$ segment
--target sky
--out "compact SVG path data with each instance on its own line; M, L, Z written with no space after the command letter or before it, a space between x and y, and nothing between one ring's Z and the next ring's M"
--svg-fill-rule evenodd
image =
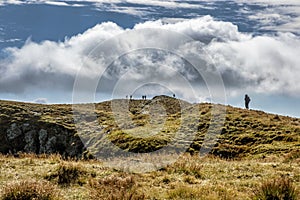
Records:
M298 81L300 73L300 2L296 0L191 0L184 1L166 0L92 0L84 1L76 0L68 1L24 0L0 0L0 99L42 103L68 103L77 102L97 102L114 98L123 98L127 95L133 95L135 99L145 95L149 98L158 95L174 95L193 103L206 102L220 103L244 108L244 96L247 92L251 99L250 108L278 114L300 117L300 85Z

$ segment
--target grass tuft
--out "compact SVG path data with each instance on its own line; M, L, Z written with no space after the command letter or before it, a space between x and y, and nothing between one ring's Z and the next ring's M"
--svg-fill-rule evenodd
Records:
M199 156L195 155L196 156L192 156L188 154L186 154L186 155L180 158L174 163L166 168L165 170L170 174L175 173L189 175L197 177L195 178L200 178L202 177L201 172L201 170L203 167L200 160Z
M135 181L133 176L128 176L123 178L118 176L113 175L99 180L92 180L89 182L92 189L90 196L91 199L97 199L116 200L120 200L118 199L127 200L141 200L146 199L145 195L137 190L136 182Z
M296 200L297 198L296 190L292 183L293 182L289 179L284 177L280 177L282 178L275 179L268 181L265 182L254 192L255 194L253 199L256 200Z
M61 199L63 198L59 198L59 194L57 189L52 185L48 182L44 181L22 181L20 182L14 182L7 185L6 185L2 191L0 199L3 200L32 200L30 199L39 200L56 200Z
M76 163L72 162L62 162L55 171L45 176L45 179L50 180L56 180L58 185L68 186L76 183L80 185L82 185L86 182L80 177L87 174L87 171L80 165Z
M285 157L284 162L288 162L293 161L300 158L300 149L296 149L298 150L294 150L288 153Z
M210 186L195 187L184 185L178 185L176 188L168 192L168 194L167 199L178 200L186 199L191 200L217 200L215 199L229 200L236 199L236 198L229 190L228 192L226 188L219 186L218 187Z

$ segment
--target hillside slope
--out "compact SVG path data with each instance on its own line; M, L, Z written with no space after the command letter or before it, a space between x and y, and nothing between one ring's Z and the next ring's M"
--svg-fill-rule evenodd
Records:
M95 110L90 111L84 109L88 104L79 106L81 110L73 110L71 105L43 105L5 101L0 101L0 153L32 152L39 154L44 153L48 154L59 153L64 156L79 157L86 153L84 142L92 154L99 156L108 156L118 153L120 149L129 152L135 152L144 153L162 149L176 138L176 142L169 150L179 151L182 146L187 147L187 152L194 153L199 151L208 130L220 133L218 140L211 152L216 155L226 158L232 158L250 156L263 156L267 154L280 154L300 150L300 119L270 114L261 111L247 110L227 106L207 104L193 104L177 99L165 96L159 96L149 100L114 100L95 104ZM226 109L225 122L215 128L211 126L213 118L212 109L217 108ZM193 135L192 141L188 136Z

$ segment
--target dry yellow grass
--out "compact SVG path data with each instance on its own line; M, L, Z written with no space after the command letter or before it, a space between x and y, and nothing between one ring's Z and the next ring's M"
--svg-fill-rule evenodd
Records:
M19 154L12 156L0 155L0 192L3 198L5 187L15 183L25 183L33 178L37 183L46 182L55 188L61 199L206 199L210 200L219 199L229 200L233 199L242 200L255 199L258 190L266 186L271 188L274 180L289 180L288 184L283 181L283 185L291 184L299 196L300 186L300 119L268 114L261 111L246 110L226 106L225 122L219 130L221 134L210 155L200 158L197 154L202 145L203 138L207 131L211 121L211 104L202 104L192 105L186 102L167 97L159 97L151 101L144 101L136 100L130 101L128 114L132 124L125 120L116 123L114 115L124 115L124 113L112 112L111 101L96 104L96 120L84 114L83 129L76 129L73 118L72 106L68 105L42 105L0 101L0 141L4 144L0 146L0 152L7 152L12 146L6 142L6 130L12 123L21 124L28 123L33 124L38 129L42 127L52 134L53 126L59 127L70 135L95 136L95 142L89 150L98 150L100 146L103 154L114 154L113 149L106 149L107 141L102 140L102 135L107 134L109 140L116 146L133 153L139 153L136 158L114 158L108 162L104 160L77 160L67 159L63 160L61 155L49 155ZM187 152L177 159L175 154L148 155L143 153L152 152L165 146L172 138L178 130L182 131L177 143L188 144ZM167 112L163 117L156 113L158 99ZM180 110L196 110L197 112L185 117ZM192 141L187 141L185 134L195 133L196 138ZM21 135L13 145L17 146L24 141ZM141 165L139 158L151 164L145 166ZM150 104L154 105L152 116L149 114ZM178 160L174 163L164 165L174 158ZM126 100L113 100L118 103ZM135 173L135 172L151 171L146 173ZM282 186L275 184L275 189Z
M102 162L93 160L89 161L70 161L61 160L59 156L40 157L32 155L23 155L19 158L4 156L0 156L0 184L2 189L4 186L16 181L24 181L32 179L42 181L46 181L46 177L56 172L60 165L81 169L84 167L85 173L79 173L78 178L80 182L76 181L70 182L70 185L61 185L55 180L50 180L50 183L57 186L62 199L95 199L95 197L103 197L103 199L131 199L234 199L253 199L255 190L260 187L262 182L276 179L282 177L288 177L298 193L300 189L300 162L299 158L293 159L286 161L286 156L269 156L263 159L250 159L228 160L210 156L203 158L186 154L179 158L176 162L159 170L140 174L119 171L113 168L104 167Z

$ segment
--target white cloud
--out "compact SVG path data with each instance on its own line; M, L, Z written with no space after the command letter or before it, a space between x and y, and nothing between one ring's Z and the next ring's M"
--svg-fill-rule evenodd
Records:
M126 0L126 3L140 4L145 5L158 6L172 8L179 8L177 7L184 8L200 8L201 6L188 3L186 3L183 1L165 0L164 1L158 0L146 0L148 1L140 0Z
M136 16L145 16L150 13L156 11L151 8L154 7L162 7L167 9L186 8L193 8L198 9L202 8L209 9L214 9L214 7L209 6L205 5L195 4L192 0L192 2L177 1L173 0L146 0L148 1L142 0L89 0L85 1L81 0L28 0L21 1L17 0L10 0L6 1L0 0L0 6L11 4L16 4L14 5L23 4L46 4L56 6L84 7L86 3L94 4L92 5L96 7L96 9L100 11L122 13L128 14Z
M46 98L37 98L39 99L35 99L34 102L34 103L43 104L47 104L48 103L48 99Z
M75 4L62 1L47 1L42 0L35 2L31 2L32 4L37 3L41 4L45 4L57 6L62 6L77 7L84 7L84 5L82 4Z
M167 23L160 20L156 21L149 21L135 26L133 30L141 30L145 28L160 29L175 31L181 34L185 34L197 40L207 42L203 44L196 41L182 46L176 46L178 41L162 36L158 37L150 31L145 31L137 37L127 39L133 41L136 46L140 44L154 46L158 43L176 47L181 50L201 54L198 47L202 46L212 58L217 68L221 73L227 88L232 94L244 90L274 94L279 93L294 95L300 95L300 87L297 82L300 71L300 38L292 34L280 34L276 36L260 36L256 37L239 32L237 26L228 22L216 21L208 16L200 18ZM74 80L77 72L82 65L84 60L97 45L119 34L133 31L129 29L124 29L111 22L97 25L81 34L68 38L63 42L45 41L41 43L36 43L29 40L22 48L6 48L9 57L0 61L0 92L20 93L40 90L52 92L61 91L72 91ZM138 83L142 80L168 80L178 95L187 98L192 98L181 83L171 79L173 75L166 66L171 68L183 76L197 88L202 87L203 81L195 74L195 70L190 69L181 59L174 55L161 52L138 51L127 55L115 62L105 75L104 80L108 81L103 87L109 90L112 83L123 75L127 68L132 69L125 77L129 87L131 82ZM100 59L98 63L93 63L92 68L85 70L85 76L92 78L96 76L98 70L103 71L106 57ZM128 49L128 41L118 41L116 47ZM108 45L105 51L114 54L118 53ZM204 92L203 96L198 98L207 98L208 93Z
M112 4L108 5L104 5L102 4L97 6L97 10L102 11L108 12L123 13L132 15L137 16L145 16L149 14L151 10L150 8L140 7L121 6L119 5L117 6Z
M124 13L140 17L144 17L152 13L156 13L157 11L155 7L162 7L168 9L184 8L201 9L209 9L214 10L216 5L214 4L218 1L225 1L223 0L197 0L187 1L165 0L90 0L86 1L80 0L27 0L23 1L15 0L10 0L6 1L0 0L0 5L11 4L46 4L58 6L69 6L78 7L83 6L87 3L91 3L100 11L107 11L119 13ZM299 0L235 0L232 2L227 2L233 4L245 5L245 7L240 9L240 13L246 18L249 14L249 19L257 21L257 28L267 30L285 32L292 32L300 35L299 27L300 23L300 4ZM258 13L257 10L252 10L246 6L255 4L262 5L266 7L261 9ZM199 12L193 12L189 13L185 13L185 17L192 17L199 16Z
M44 3L46 4L58 6L71 6L69 4L65 2L53 1L45 1Z
M25 3L23 1L15 0L0 0L0 7L1 5L12 4L16 4L17 5Z
M81 65L82 59L85 56L99 43L125 30L113 23L109 22L96 26L82 34L73 37L62 42L45 41L41 43L35 43L29 40L25 44L22 48L9 48L5 49L9 57L3 60L0 60L0 91L23 92L31 87L38 88L59 89L72 88L73 82L77 72Z
M300 23L300 1L296 0L297 1L291 0L276 0L278 1L270 0L255 0L251 1L237 0L237 2L242 2L246 5L256 4L265 6L265 8L258 11L254 10L248 10L242 9L241 12L248 14L250 14L249 17L250 20L255 20L258 22L257 26L265 30L269 30L283 32L292 32L300 35L299 27Z
M245 3L247 4L250 3L270 5L300 5L300 2L297 0L235 0L236 2Z
M282 15L278 13L274 12L274 9L266 9L268 10L264 10L264 12L261 12L257 13L254 15L249 16L250 19L255 20L259 20L261 24L263 24L265 26L270 26L272 24L274 25L276 23L285 23L291 21L291 17Z
M16 0L0 0L0 6L12 4L16 5L27 4L45 4L57 6L66 6L79 7L83 6L82 4L78 4L68 3L70 1L62 1L56 0L58 1L41 0L26 0L22 1ZM72 2L71 0L70 2Z
M81 5L80 2L87 3L87 2L94 3L97 5L106 4L114 4L125 3L143 5L154 6L158 6L168 8L201 8L212 9L214 8L207 5L212 4L212 5L216 2L225 0L191 0L187 1L165 0L146 0L148 1L142 0L53 0L55 1L47 0L26 0L22 1L18 0L0 0L0 5L11 4L24 4L45 3L61 5ZM297 0L233 0L237 3L251 4L270 5L280 6L283 5L300 5L300 2ZM206 6L197 4L200 2L206 2ZM79 2L78 4L72 4L75 2Z
M21 39L15 38L14 39L2 40L0 38L0 43L3 42L7 43L12 42L16 42L21 41Z
M267 26L264 28L271 30L275 30L283 32L292 32L297 34L300 35L300 28L299 30L300 24L300 16L296 17L295 17L289 22L287 22L283 24L276 27L273 26L269 27L271 26Z
M11 4L28 4L43 3L56 5L61 6L65 6L70 5L68 6L75 5L81 5L79 4L74 4L69 2L87 2L94 3L99 6L103 4L110 4L125 3L143 5L153 6L157 6L169 8L179 8L177 7L184 8L200 8L203 6L199 5L193 4L186 2L177 1L171 0L163 0L165 1L157 0L146 0L148 1L140 0L89 0L85 1L81 0L63 0L59 1L59 0L55 1L39 0L27 0L23 1L15 0L0 0L0 5Z
M222 72L230 71L236 73L236 78L243 81L239 84L248 83L244 86L253 91L270 94L274 93L295 95L296 96L300 94L300 86L297 82L300 71L300 39L292 34L287 33L285 34L279 34L277 37L263 36L254 37L249 40L236 42L237 41L231 41L224 43L218 43L214 42L207 46L207 50L212 57L215 63ZM242 88L240 84L235 87Z
M216 21L210 16L204 16L204 17L193 19L185 20L174 23L165 23L161 20L154 21L150 21L143 23L135 25L134 29L153 28L161 28L167 30L178 32L182 34L186 34L196 40L199 40L203 42L210 42L211 39L216 38L223 41L234 40L244 40L250 37L245 34L240 33L237 26L229 22Z

